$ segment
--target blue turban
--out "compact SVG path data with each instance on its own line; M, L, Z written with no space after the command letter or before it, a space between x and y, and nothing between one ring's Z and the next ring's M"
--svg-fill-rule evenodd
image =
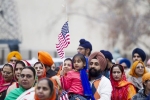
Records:
M135 53L139 54L139 55L142 59L143 63L144 62L146 58L146 54L145 53L142 49L138 48L135 48L132 53L132 59Z
M86 49L90 49L91 52L92 50L92 46L90 42L85 40L86 39L80 39L80 41L78 42L80 42L79 46L81 46L85 48Z
M126 64L129 69L131 65L131 64L130 60L126 59L127 58L122 58L119 63L120 64L125 63Z
M105 57L106 58L110 60L108 61L112 61L113 57L111 53L111 52L104 50L100 50L100 51Z

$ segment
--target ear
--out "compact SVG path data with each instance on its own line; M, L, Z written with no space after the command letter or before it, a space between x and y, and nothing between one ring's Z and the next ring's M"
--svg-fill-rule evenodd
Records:
M88 53L89 55L90 49L89 48L87 49L85 49L87 55Z
M85 61L84 66L86 66L86 62Z
M142 84L146 86L146 82L145 82Z

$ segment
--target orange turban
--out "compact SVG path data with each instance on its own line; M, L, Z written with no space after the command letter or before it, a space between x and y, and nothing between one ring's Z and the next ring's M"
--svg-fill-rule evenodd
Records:
M22 60L22 58L21 54L17 51L14 51L10 52L7 56L7 62L10 62L10 60L12 57L16 57L18 60Z
M146 80L150 80L150 73L147 73L142 76L142 80L143 84Z
M144 67L144 74L147 73L144 63L141 61L135 61L132 66L130 71L129 74L134 77L138 77L135 72L136 67L140 62Z
M47 65L51 67L53 64L54 63L52 58L50 54L46 52L42 51L39 51L38 54L38 58L40 61L41 62L45 65Z

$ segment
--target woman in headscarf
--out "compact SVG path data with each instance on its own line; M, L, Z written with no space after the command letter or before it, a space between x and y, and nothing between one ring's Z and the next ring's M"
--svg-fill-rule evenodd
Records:
M26 91L31 89L31 91L34 91L34 88L32 88L35 84L36 71L35 70L33 67L25 67L21 72L19 79L19 88L17 88L11 91L10 92L6 97L5 100L15 100L20 96L25 95L25 92L27 95ZM30 100L32 100L31 98Z
M33 67L34 67L35 71L36 69L36 74L38 78L39 81L41 78L45 78L46 76L46 70L44 65L40 62L36 62Z
M118 64L114 64L111 69L110 72L110 79L113 89L111 97L111 100L131 100L131 99L136 93L136 91L132 83L128 82L126 79L123 66Z
M7 94L12 90L16 88L19 88L18 80L20 76L22 69L27 65L22 61L17 61L14 67L14 78L16 82L15 82L10 86L9 87L7 91Z
M47 78L44 78L40 80L39 81L37 84L36 89L35 87L35 92L34 99L37 100L56 100L56 92L52 81Z
M2 79L0 81L0 100L4 100L4 98L5 98L8 87L14 82L13 75L13 65L9 63L7 64L5 64L2 69Z
M139 92L137 91L143 88L142 80L142 76L146 73L147 73L146 68L143 62L141 61L135 61L132 66L130 72L129 71L130 77L129 76L128 81L132 83L135 87L136 88L136 92Z
M39 51L38 54L38 60L43 63L46 69L46 77L51 78L51 77L56 75L57 73L55 71L51 70L51 66L52 66L54 62L51 56L48 52L43 51Z

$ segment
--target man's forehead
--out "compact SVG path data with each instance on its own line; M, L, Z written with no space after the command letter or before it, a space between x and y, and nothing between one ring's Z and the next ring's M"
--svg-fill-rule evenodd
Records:
M137 53L134 53L134 56L141 56Z
M93 60L92 58L90 62L98 62L99 64L98 59L94 58Z
M79 48L83 48L85 47L79 46L77 47Z

